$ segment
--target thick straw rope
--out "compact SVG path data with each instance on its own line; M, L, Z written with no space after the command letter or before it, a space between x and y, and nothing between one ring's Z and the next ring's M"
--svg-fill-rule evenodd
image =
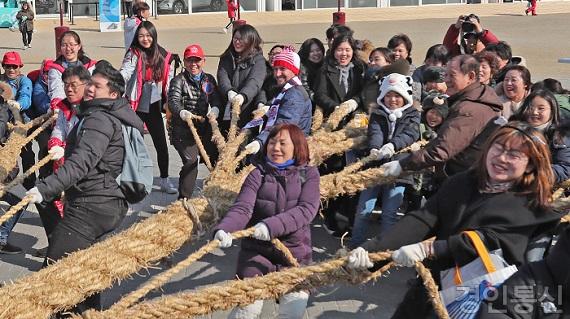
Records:
M204 315L220 310L225 310L250 304L257 300L273 299L294 290L303 290L309 287L319 287L324 285L341 281L350 282L361 282L371 278L368 271L348 271L344 269L347 257L330 260L310 266L290 268L277 272L270 273L264 276L239 280L230 281L225 284L206 288L191 293L182 293L153 300L135 305L122 313L117 317L111 317L96 315L92 312L85 314L84 318L92 319L107 318L186 318L199 315ZM390 259L391 254L387 252L371 253L370 257L372 261L376 262Z
M218 240L214 239L194 253L190 255L184 260L180 262L174 267L156 276L150 281L135 291L128 294L104 313L109 316L118 316L118 312L123 311L134 304L151 291L160 287L167 283L172 277L209 253L210 253L219 247L220 242ZM273 239L272 242L284 255L290 265L297 266L299 265L297 261L292 255L289 249L278 239ZM230 235L235 239L239 239L252 236L255 231L255 227L252 227L247 229L234 232Z
M311 129L311 134L315 133L318 130L322 127L324 118L323 110L320 106L316 106L315 111L313 115Z
M340 124L341 121L350 113L347 105L342 104L334 110L324 124L323 127L324 130L329 131L335 130Z
M237 125L239 120L241 109L241 104L237 103L232 103L231 106L231 118L227 141L230 142L236 137L238 128Z
M51 117L54 113L50 111L50 112L44 114L38 117L31 120L30 122L17 124L15 125L11 123L8 123L8 128L11 130L16 128L20 128L27 131L28 130L38 125L39 125Z
M18 211L22 209L31 201L33 197L31 195L27 195L18 203L10 208L6 213L1 216L0 217L0 226L10 218L15 215Z
M214 169L212 165L209 157L204 147L200 137L199 136L195 126L193 122L194 119L200 121L204 121L203 117L197 116L192 116L186 120L187 125L189 126L190 130L203 161L210 172Z
M220 131L217 119L213 116L207 116L208 120L212 128L212 139L211 139L216 145L218 149L218 151L220 154L223 150L226 144L225 145L225 140L223 136Z
M48 154L25 172L17 177L9 183L5 185L0 186L0 198L4 195L6 191L11 189L13 187L23 182L24 179L29 176L36 172L42 167L47 164L52 160L53 156L52 154Z
M431 273L421 262L416 262L416 270L420 276L425 287L429 298L439 319L449 319L449 316L447 312L446 308L442 303L439 294L439 289Z

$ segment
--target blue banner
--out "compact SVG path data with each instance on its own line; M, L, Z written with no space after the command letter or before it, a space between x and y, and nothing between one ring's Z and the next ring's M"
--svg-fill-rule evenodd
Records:
M18 8L4 8L0 7L0 27L7 28L14 26L15 26L16 30L18 29L18 25L17 25L15 16L19 10Z
M100 8L100 32L107 32L120 31L122 30L121 23L121 4L120 0L100 0L99 4Z

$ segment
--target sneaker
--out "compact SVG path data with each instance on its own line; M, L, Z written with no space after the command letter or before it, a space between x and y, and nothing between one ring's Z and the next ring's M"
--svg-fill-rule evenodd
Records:
M48 246L46 246L46 247L38 249L36 249L36 250L33 254L34 257L45 258L47 254Z
M16 246L9 244L11 243L7 243L5 244L0 244L0 254L6 254L11 255L20 254L24 251L22 249Z
M23 47L23 50L26 50L28 48L25 44Z
M178 193L177 188L174 187L169 181L168 177L166 178L161 178L160 186L160 190L169 194L174 194Z
M28 43L28 48L32 48L30 43L29 45Z

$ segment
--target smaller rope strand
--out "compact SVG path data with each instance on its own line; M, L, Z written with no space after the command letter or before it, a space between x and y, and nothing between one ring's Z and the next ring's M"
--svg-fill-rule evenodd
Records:
M193 119L202 120L203 122L203 117L192 117L186 120L186 122L190 129L191 133L198 148L201 157L209 171L211 172L213 169L210 159L206 151L199 135L193 122Z
M438 317L441 319L449 319L449 316L445 307L442 303L439 294L439 290L430 271L420 262L417 262L415 266L416 266L416 270L422 279L424 285L427 291L430 300Z
M4 195L6 191L19 184L27 177L39 170L42 167L47 164L52 160L53 156L52 154L49 154L43 158L21 175L20 175L13 180L9 183L5 185L0 187L0 198Z
M24 208L33 198L31 195L27 195L18 203L10 208L6 213L1 216L0 217L0 225L1 225L13 216L20 210Z

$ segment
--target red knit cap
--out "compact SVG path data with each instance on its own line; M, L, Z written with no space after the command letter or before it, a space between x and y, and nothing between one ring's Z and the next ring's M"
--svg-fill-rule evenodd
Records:
M288 69L294 73L295 75L299 75L300 63L300 58L298 54L290 50L287 49L277 54L273 58L273 67L280 66Z

